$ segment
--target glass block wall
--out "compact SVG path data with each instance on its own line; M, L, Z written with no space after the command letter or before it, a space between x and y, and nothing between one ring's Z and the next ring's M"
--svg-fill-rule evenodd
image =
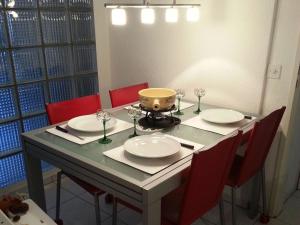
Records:
M4 187L25 179L24 167L22 153L21 133L48 125L48 120L44 107L46 102L55 102L97 93L98 87L95 41L92 0L0 0L0 188ZM43 163L44 170L50 167Z

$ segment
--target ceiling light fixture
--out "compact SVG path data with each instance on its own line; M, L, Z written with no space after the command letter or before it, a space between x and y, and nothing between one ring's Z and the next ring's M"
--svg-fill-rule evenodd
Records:
M189 22L197 22L199 19L200 15L199 8L197 7L192 7L187 9L186 20Z
M126 25L127 21L127 17L125 9L119 8L114 8L111 13L111 21L113 25L122 26Z
M147 0L143 0L143 3L139 4L135 3L104 3L104 7L113 9L116 8L145 8L146 6L150 8L169 8L173 6L173 7L180 8L184 8L199 7L202 5L200 4L177 4L176 2L171 4L152 4Z
M113 26L114 25L125 25L127 22L126 12L124 8L141 8L141 22L144 24L154 24L155 20L155 12L153 8L166 8L165 17L165 21L169 23L176 23L178 20L178 12L177 8L187 8L187 13L186 17L187 21L192 22L196 22L199 18L199 10L200 4L177 4L175 0L173 0L173 4L153 4L149 3L149 0L143 0L142 4L134 3L104 3L104 7L112 9L111 16Z

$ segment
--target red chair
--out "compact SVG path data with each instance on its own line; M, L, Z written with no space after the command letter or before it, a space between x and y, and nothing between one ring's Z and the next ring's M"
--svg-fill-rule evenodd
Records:
M236 216L235 212L236 196L236 189L238 188L259 172L261 173L262 191L263 209L263 213L260 219L262 223L269 223L269 218L266 214L266 200L265 183L264 164L272 143L275 135L278 128L286 107L282 107L282 108L275 111L256 123L250 135L247 145L245 153L243 157L237 155L235 159L228 179L227 184L232 187L232 213L233 225L236 225Z
M239 145L242 137L242 133L240 130L237 135L226 139L220 142L214 146L206 150L194 154L190 168L184 171L183 180L185 180L179 188L170 193L162 199L162 203L161 220L163 225L187 225L191 224L219 203L221 224L225 224L223 203L222 198L222 193L236 153L237 148ZM142 211L119 199L115 199L113 211L113 224L116 224L116 215L117 203L124 204L137 211Z
M109 91L111 102L112 107L115 107L138 101L139 100L139 96L138 93L140 90L148 88L148 83L141 83L143 84L138 84L126 87L110 90Z
M54 103L46 104L46 109L50 123L50 124L54 124L68 120L77 116L85 115L95 113L99 109L101 109L101 103L99 95L90 95L92 96L87 96L73 99L71 100ZM57 188L56 211L56 222L59 224L63 224L63 222L60 218L60 195L61 177L63 173L70 178L74 182L80 186L84 189L89 193L94 196L95 208L96 220L96 224L99 225L101 224L100 210L99 203L99 196L105 193L104 191L78 178L63 171L57 172Z

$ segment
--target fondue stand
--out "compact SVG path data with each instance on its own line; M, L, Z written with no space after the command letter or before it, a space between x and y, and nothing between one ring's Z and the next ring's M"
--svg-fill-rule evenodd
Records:
M174 104L170 109L164 109L158 110L148 109L144 107L140 104L140 106L141 110L146 111L146 116L142 118L138 121L139 125L146 129L151 128L149 129L169 128L171 128L179 124L180 124L181 120L178 118L173 116L173 115L172 111L176 108ZM171 115L166 115L167 112L171 113L169 114Z
M140 109L146 112L146 116L142 118L138 121L139 125L146 129L151 128L149 129L171 128L176 125L180 124L181 120L177 117L173 117L172 112L175 108L175 104L176 93L173 89L163 88L146 88L148 89L143 89L139 91L140 103ZM166 115L168 111L171 115Z

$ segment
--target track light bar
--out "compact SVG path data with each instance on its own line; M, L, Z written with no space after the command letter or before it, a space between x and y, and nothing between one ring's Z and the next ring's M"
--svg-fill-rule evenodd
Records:
M107 8L142 8L149 7L162 8L175 7L182 8L199 7L202 5L200 4L149 4L151 3L145 4L130 4L132 3L124 4L106 3L104 3L104 7Z

